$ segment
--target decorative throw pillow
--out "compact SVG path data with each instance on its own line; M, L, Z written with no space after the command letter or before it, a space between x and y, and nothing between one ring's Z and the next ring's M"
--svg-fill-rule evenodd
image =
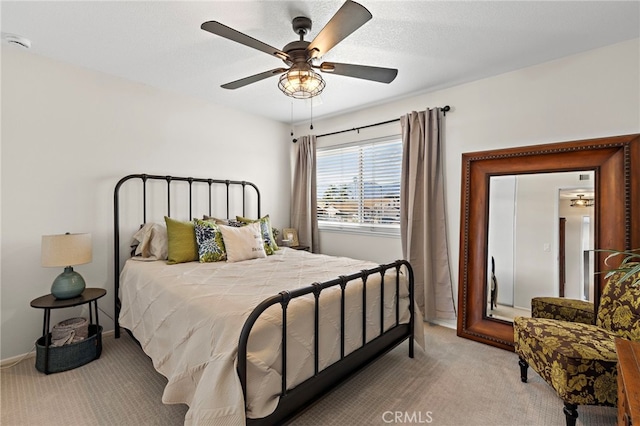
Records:
M203 220L207 221L212 222L218 225L229 225L229 223L228 219L223 219L211 216L205 215L203 215Z
M194 219L195 232L198 249L199 260L201 263L222 261L226 259L226 252L222 234L217 224L206 220Z
M203 215L203 220L207 221L211 221L218 225L225 225L229 226L238 227L245 225L246 224L233 219L221 219L219 218L206 215Z
M276 243L275 237L273 235L272 227L271 227L269 214L257 220L251 219L239 216L236 216L237 221L244 223L250 223L259 222L261 226L262 237L264 241L265 251L268 255L272 255L275 251L280 250Z
M165 221L167 229L168 243L168 264L173 264L194 261L198 260L198 249L196 240L194 223L178 221L165 216Z
M135 255L148 260L167 260L167 248L168 244L167 237L167 231L165 226L159 223L145 223L133 236L132 246L136 246Z
M264 247L261 231L260 224L256 222L239 228L222 225L218 225L223 237L224 243L226 249L228 262L235 262L257 258L263 258L267 256Z

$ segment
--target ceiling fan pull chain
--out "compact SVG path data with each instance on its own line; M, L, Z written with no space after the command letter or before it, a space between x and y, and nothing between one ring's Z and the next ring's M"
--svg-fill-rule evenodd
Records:
M294 134L293 127L293 101L291 101L291 118L290 122L291 130L291 136L295 135Z
M311 113L310 126L310 130L313 130L313 99L310 99L311 107Z

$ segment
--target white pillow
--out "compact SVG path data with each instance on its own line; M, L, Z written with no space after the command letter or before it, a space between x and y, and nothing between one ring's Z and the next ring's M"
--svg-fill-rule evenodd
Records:
M227 262L236 262L250 259L267 257L264 247L260 224L259 222L257 222L241 227L234 227L222 225L218 225L222 234L227 254Z
M163 260L167 259L168 251L168 240L166 227L159 223L146 223L141 229L134 234L132 243L138 243L135 253L136 256L140 256L146 260Z

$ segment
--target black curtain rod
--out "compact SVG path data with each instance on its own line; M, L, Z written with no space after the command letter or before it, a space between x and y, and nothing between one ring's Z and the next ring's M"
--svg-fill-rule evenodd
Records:
M366 128L373 127L386 124L400 121L400 117L396 119L390 120L382 122L376 123L355 128L338 131L324 134L315 136L318 138L337 134L344 133L352 131L358 131Z
M353 131L358 131L362 129L368 128L400 121L400 118L395 119L386 121L358 127L324 134L318 135L316 136L317 138L334 135L348 132ZM444 115L452 109L447 105L441 108ZM293 139L293 143L297 143L297 138Z

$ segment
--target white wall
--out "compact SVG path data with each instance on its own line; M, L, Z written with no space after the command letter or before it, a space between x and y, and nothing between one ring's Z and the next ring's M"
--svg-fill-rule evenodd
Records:
M322 253L372 261L380 264L389 263L398 259L402 259L402 248L399 236L372 236L334 231L325 231L320 231L320 244Z
M40 243L42 235L67 232L90 232L93 237L93 262L74 268L84 276L88 286L107 288L108 295L99 301L100 307L113 316L113 186L122 177L131 173L141 173L246 180L256 183L262 192L262 212L270 214L275 227L289 225L289 127L283 124L92 71L43 58L2 44L2 150L1 353L0 358L4 359L28 352L41 333L43 312L29 307L30 300L49 292L52 281L61 270L40 267ZM74 315L87 314L85 309L53 311L52 324ZM99 317L106 330L113 329L113 324L104 314Z
M497 76L446 89L424 94L314 122L313 134L321 134L370 124L397 118L413 110L423 110L427 107L450 105L453 110L445 118L445 163L446 197L451 264L454 271L454 293L457 298L457 276L459 241L461 154L466 152L634 133L640 133L640 39L628 41ZM360 250L360 242L347 240L342 247L343 252L357 254ZM296 127L295 135L309 134L308 122ZM389 249L389 259L393 259L398 255L393 247L381 243L382 251ZM321 238L321 250L325 251L331 235L323 234ZM375 127L368 132L372 137L380 136ZM322 114L321 105L314 109L315 114ZM371 83L371 90L375 90L375 83ZM326 90L332 90L329 82Z

